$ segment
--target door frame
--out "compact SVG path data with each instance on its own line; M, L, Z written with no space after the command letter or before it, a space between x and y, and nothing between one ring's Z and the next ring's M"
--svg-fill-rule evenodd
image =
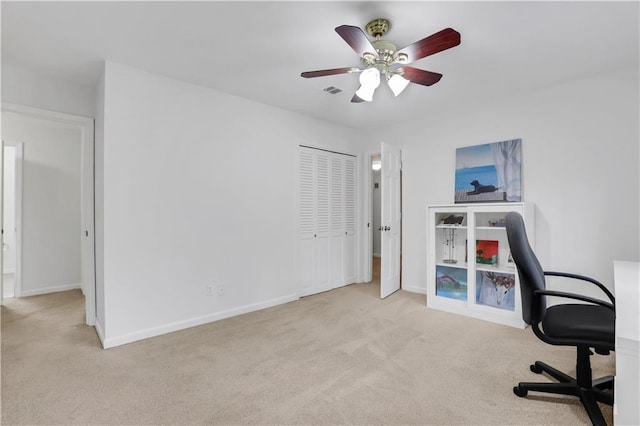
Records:
M364 204L368 208L364 209L366 213L367 232L365 234L364 248L363 252L366 258L362 259L364 267L363 280L365 282L371 282L373 278L372 264L373 252L373 232L378 232L373 227L373 174L372 165L373 157L381 154L380 151L371 151L364 154L365 161L365 165L364 169L366 170L364 182L366 190L363 191L365 197Z
M14 286L14 297L22 297L22 245L23 241L22 224L23 215L22 212L23 207L22 203L23 199L23 170L24 148L24 143L8 140L3 140L2 150L3 150L2 156L3 166L4 168L4 148L10 146L15 148L14 193L15 247L15 263ZM3 213L0 223L4 231L4 205L2 204ZM4 169L3 167L2 191L3 203L4 201ZM3 274L2 279L4 278L3 262L1 269ZM2 292L4 289L4 280L2 286ZM4 252L3 254L2 263L4 260ZM4 242L4 233L3 235L3 244Z
M16 104L2 102L2 113L10 112L25 117L64 123L80 129L81 139L81 229L77 230L81 233L81 270L82 288L85 298L86 325L94 326L96 321L96 287L95 264L95 186L94 131L95 123L93 117L84 116L53 111ZM16 223L23 218L16 217Z

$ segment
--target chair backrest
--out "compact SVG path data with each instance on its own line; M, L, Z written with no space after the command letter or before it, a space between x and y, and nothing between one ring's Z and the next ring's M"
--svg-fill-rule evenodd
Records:
M546 305L544 297L534 295L534 290L545 290L545 277L544 272L535 254L531 248L527 237L524 222L522 216L516 212L509 212L506 216L506 230L511 253L517 268L519 276L521 295L523 320L528 324L536 324L543 319L546 311Z

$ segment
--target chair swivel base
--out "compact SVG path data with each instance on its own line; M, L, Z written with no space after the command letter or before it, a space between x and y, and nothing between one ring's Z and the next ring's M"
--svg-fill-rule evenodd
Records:
M592 381L590 386L581 386L576 379L556 369L541 361L537 361L529 367L531 371L538 374L545 372L560 382L556 383L546 383L522 382L513 388L514 394L520 397L526 397L529 391L558 394L571 395L579 397L593 425L600 425L607 426L597 402L601 402L609 405L613 405L613 392L605 392L605 390L613 389L614 376L606 376Z

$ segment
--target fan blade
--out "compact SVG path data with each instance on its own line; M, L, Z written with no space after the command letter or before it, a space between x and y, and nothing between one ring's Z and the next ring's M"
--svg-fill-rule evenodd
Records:
M353 49L357 53L361 56L365 53L370 53L376 58L379 56L376 50L361 28L355 26L343 25L342 26L336 27L335 30Z
M355 72L360 70L358 68L350 67L346 67L342 68L330 69L323 70L304 72L301 73L301 77L308 78L319 77L346 73L350 73Z
M446 28L423 39L415 42L399 50L395 53L394 57L397 58L401 55L406 55L407 59L400 62L403 63L410 63L428 56L456 46L460 44L460 34L456 31L450 28Z
M398 69L401 70L400 75L413 83L429 86L435 84L442 78L442 74L437 73L415 68L407 66Z

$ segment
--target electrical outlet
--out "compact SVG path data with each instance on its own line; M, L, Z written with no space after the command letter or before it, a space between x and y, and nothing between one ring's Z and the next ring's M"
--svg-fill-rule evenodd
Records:
M217 292L218 296L224 296L226 291L224 286L223 285L219 285L217 289Z
M208 285L206 288L206 295L209 296L213 296L214 294L214 286L212 285Z

